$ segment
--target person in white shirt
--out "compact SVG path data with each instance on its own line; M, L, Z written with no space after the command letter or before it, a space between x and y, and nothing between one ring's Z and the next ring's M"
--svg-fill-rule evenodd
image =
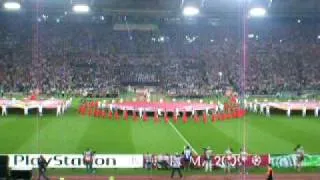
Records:
M244 174L246 173L246 171L245 164L247 160L248 154L245 149L246 148L240 148L240 153L239 164L240 172Z
M113 104L109 104L109 110L112 111L113 111Z
M288 118L289 117L291 116L291 107L292 106L288 105L287 114Z
M225 160L224 158L225 168L225 173L229 174L231 171L232 162L233 156L232 150L229 146L225 151L225 158L224 156Z
M57 107L56 116L62 115L61 114L61 105L58 105Z
M7 116L7 108L5 104L4 104L1 106L2 110L2 116Z
M157 109L158 116L159 116L163 115L161 113L161 109Z
M219 112L224 112L224 104L219 104Z
M163 154L159 154L157 157L157 168L164 169L166 169L165 155Z
M65 104L62 104L61 109L61 114L64 114L65 110Z
M319 107L317 106L314 111L314 116L317 117L318 117L319 109Z
M214 109L215 112L213 113L217 113L219 110L219 106L217 104Z
M270 106L268 105L266 105L266 116L270 117Z
M210 114L209 113L209 108L207 107L206 106L205 111L206 115Z
M212 172L212 161L213 153L210 147L206 147L208 148L204 148L204 158L205 172Z
M179 114L179 109L177 107L175 110L175 116L177 116L178 118Z
M249 102L249 110L252 111L253 111L253 103L251 102Z
M168 169L169 168L171 163L170 160L170 155L169 154L165 154L163 157L163 158L165 169Z
M253 112L255 112L256 114L257 110L257 103L256 100L253 104Z
M260 106L260 114L264 114L264 112L265 104L261 103Z
M302 112L302 116L305 117L306 115L306 113L307 109L305 105L304 104Z
M243 102L244 109L246 109L247 111L248 107L248 103L246 99L244 99Z
M42 105L39 105L38 109L39 113L39 116L42 116L43 114L43 109Z
M188 170L190 169L190 165L192 156L192 149L188 146L186 146L183 153L184 157L184 170Z
M24 115L28 115L28 108L26 107L24 107Z
M175 174L175 172L179 172L178 173L181 179L183 177L182 173L180 167L181 169L181 158L179 154L177 153L176 152L175 156L172 157L171 168L172 166L171 178L173 178Z
M90 149L88 148L83 154L83 161L86 167L87 174L88 173L94 173L93 168L93 164L94 158L93 160L94 154L94 152Z

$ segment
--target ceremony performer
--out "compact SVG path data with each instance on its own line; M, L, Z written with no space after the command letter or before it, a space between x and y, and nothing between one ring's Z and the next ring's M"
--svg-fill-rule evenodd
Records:
M41 106L40 104L38 108L39 116L43 116L43 109L42 105Z
M144 101L146 101L150 100L150 93L148 89L145 89L143 93Z
M7 116L7 108L6 104L2 104L1 109L2 107L2 116Z
M143 109L141 108L139 108L139 114L140 120L143 116Z
M29 100L35 101L36 99L37 101L40 91L39 89L36 89L32 91L30 97L29 95Z
M302 112L302 117L305 117L306 116L307 108L305 104L304 104Z
M289 104L287 108L287 116L290 117L291 115L291 105Z
M266 105L266 116L270 117L270 106L268 105Z

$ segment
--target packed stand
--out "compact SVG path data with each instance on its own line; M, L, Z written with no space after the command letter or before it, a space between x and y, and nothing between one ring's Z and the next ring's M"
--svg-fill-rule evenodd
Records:
M114 91L122 86L133 85L153 85L165 92L187 96L200 94L205 95L211 94L215 90L230 86L240 92L245 88L246 92L250 94L274 94L281 91L300 91L306 89L320 89L320 78L317 72L320 67L320 60L319 40L317 33L318 27L313 24L301 24L285 22L266 22L262 29L257 26L249 26L248 31L246 55L243 51L244 43L241 26L231 27L218 27L206 26L202 28L174 26L161 26L158 32L120 31L114 31L111 25L101 24L75 23L39 23L20 20L16 23L7 22L0 29L0 88L7 92L28 92L37 87L44 93L54 93L58 91L67 91L80 92L86 89L97 90L107 92Z

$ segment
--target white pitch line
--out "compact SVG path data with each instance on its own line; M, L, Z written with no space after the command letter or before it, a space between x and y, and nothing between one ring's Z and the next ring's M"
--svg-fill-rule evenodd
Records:
M169 124L175 131L179 136L187 145L191 147L192 151L197 155L198 155L197 151L193 148L191 144L180 132L172 123L172 122L169 121Z

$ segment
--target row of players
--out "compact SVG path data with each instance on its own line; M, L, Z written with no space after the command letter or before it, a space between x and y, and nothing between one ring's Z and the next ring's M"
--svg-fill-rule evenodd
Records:
M178 161L182 164L179 165L182 166L185 170L189 170L192 165L192 156L194 156L193 150L190 146L186 146L183 151L182 154L178 153L175 154L171 160L169 156L168 155L166 160L165 156L158 156L157 158L157 162L162 162L163 167L172 167L174 162L174 161ZM206 147L208 148L203 148L203 155L204 160L203 165L204 163L205 172L212 172L214 152L213 151L210 147ZM224 169L227 174L231 173L231 169L234 164L234 152L232 148L228 147L224 152ZM235 167L239 168L239 169L241 173L246 173L246 169L245 164L248 158L248 154L245 148L240 148L239 159ZM297 145L295 149L294 150L296 154L296 168L299 173L301 171L302 163L304 159L304 149L301 145ZM147 169L151 169L152 165L155 161L155 159L149 154L148 153L145 157L145 165Z

